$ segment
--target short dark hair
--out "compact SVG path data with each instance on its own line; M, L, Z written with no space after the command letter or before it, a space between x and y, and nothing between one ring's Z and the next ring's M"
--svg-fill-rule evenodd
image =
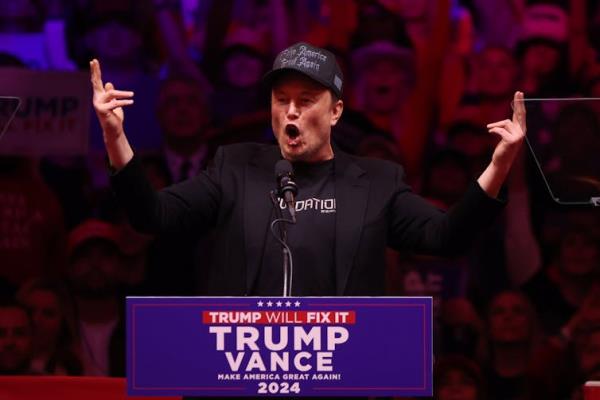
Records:
M331 90L328 91L331 93L332 103L336 103L337 101L341 99L341 97L336 94L336 93Z

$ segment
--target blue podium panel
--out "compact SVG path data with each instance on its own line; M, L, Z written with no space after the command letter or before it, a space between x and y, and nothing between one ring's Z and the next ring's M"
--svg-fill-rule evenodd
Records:
M127 371L128 393L132 395L251 396L432 396L432 299L428 297L411 298L399 297L303 297L299 298L243 297L128 297L127 302Z

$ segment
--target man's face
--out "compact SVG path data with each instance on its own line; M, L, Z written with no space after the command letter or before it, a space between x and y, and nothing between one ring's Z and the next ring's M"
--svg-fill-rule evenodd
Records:
M489 321L491 340L496 343L521 343L526 342L530 339L532 322L529 320L528 307L523 298L514 293L503 293L496 297L492 303L490 310Z
M113 296L119 282L118 272L121 266L122 261L116 245L103 239L92 239L82 244L76 249L71 262L68 275L76 295L87 298L99 299Z
M365 77L365 105L368 111L384 114L389 114L397 111L401 103L405 100L408 95L409 91L408 77L401 67L397 62L386 59L381 59L373 62Z
M201 88L197 85L182 81L170 81L165 83L161 90L159 101L158 113L161 126L166 134L174 138L183 139L196 137L202 134L208 119L208 115L202 95Z
M555 48L546 44L534 44L529 47L526 52L523 59L523 67L524 71L539 77L544 77L554 70L560 61L560 52Z
M256 85L260 80L263 74L264 66L261 59L246 52L237 51L230 55L225 62L225 68L227 80L232 86L240 88L247 88Z
M34 329L33 341L36 349L48 349L57 344L60 333L63 316L60 303L57 294L50 290L38 289L30 292L25 295L23 301L30 312Z
M488 48L481 54L478 65L478 83L480 92L485 95L495 98L511 94L514 89L517 71L515 62L511 55L506 51L496 48Z
M598 251L598 247L595 241L588 235L575 232L569 232L563 236L560 246L559 259L559 265L563 273L575 277L590 277L597 272L600 255Z
M25 310L18 307L0 307L0 374L7 373L16 373L23 371L27 368L31 353L31 343L32 337L30 320Z
M324 87L308 78L298 74L290 74L282 77L274 84L271 94L272 127L284 158L293 161L315 162L328 160L334 157L330 142L331 127L335 125L341 116L343 108L343 103L340 99L334 102L331 93Z

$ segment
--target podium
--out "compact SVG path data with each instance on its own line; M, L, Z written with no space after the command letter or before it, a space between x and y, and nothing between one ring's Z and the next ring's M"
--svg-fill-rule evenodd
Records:
M127 302L127 387L129 395L203 396L207 397L234 396L270 397L277 396L332 396L432 396L432 297L192 297L128 297Z

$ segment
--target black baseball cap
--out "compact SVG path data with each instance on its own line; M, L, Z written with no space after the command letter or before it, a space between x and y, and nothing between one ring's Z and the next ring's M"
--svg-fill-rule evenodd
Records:
M306 76L328 88L340 99L343 87L343 75L333 53L327 50L309 44L304 42L299 42L285 49L278 54L273 64L273 68L263 77L263 81L266 85L271 86L275 79L285 72L294 71L298 72Z

